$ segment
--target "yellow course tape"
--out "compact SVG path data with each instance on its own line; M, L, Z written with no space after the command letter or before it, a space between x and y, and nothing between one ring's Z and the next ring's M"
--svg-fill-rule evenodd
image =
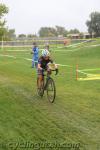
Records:
M82 81L83 80L100 80L100 75L99 74L97 75L89 76L85 78L79 78L78 80Z

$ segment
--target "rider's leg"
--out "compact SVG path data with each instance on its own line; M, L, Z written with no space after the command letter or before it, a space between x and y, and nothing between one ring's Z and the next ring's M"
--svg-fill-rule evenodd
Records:
M38 74L37 85L39 89L41 86L42 81L43 83L43 71L42 70L38 70Z
M32 60L32 68L34 68L34 60Z
M37 70L38 63L39 62L35 61L35 67Z
M38 75L37 85L39 89L40 87L41 89L41 84L43 80L43 76L42 75Z

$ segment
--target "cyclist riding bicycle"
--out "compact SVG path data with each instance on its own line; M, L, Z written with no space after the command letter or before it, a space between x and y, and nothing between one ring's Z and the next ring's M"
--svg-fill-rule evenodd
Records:
M38 88L39 88L43 79L44 73L45 70L47 73L47 74L51 74L52 70L56 70L56 75L58 72L58 67L57 66L53 61L50 56L50 52L47 50L43 50L42 53L42 57L41 55L38 61L38 68L37 66L38 70L38 81L37 85L38 83Z

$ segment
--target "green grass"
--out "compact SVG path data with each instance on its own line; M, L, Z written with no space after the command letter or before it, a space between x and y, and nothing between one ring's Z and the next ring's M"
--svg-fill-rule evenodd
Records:
M100 150L100 87L100 80L82 81L76 81L76 73L75 69L77 64L79 65L79 69L91 69L100 68L100 46L96 47L84 47L88 45L100 44L100 39L92 42L83 44L74 48L64 48L59 51L52 51L52 55L55 59L57 63L61 64L70 65L67 67L63 67L59 66L59 75L57 76L53 75L56 84L57 92L55 103L51 104L47 101L46 93L42 99L37 95L36 90L36 70L31 68L31 61L24 60L24 58L31 58L31 54L27 52L18 52L10 51L0 52L0 54L4 54L16 56L16 59L5 57L0 57L0 146L1 150L15 149L22 150L21 144L18 149L16 147L18 143L22 144L26 142L37 143L37 144L42 142L44 143L49 142L53 144L55 142L62 144L66 143L68 147L64 150L70 149L70 143L75 144L80 144L79 149L82 150ZM100 70L95 70L97 71L92 71L92 73L100 74ZM78 48L81 48L76 51L66 51L69 50L74 50ZM10 147L10 144L13 144L13 148ZM75 147L71 149L71 150L75 150ZM90 70L85 72L90 73ZM4 146L1 148L2 143ZM46 150L50 150L47 147ZM16 142L16 145L13 143ZM62 149L61 147L58 149ZM54 150L57 148L53 148ZM69 149L68 145L69 144Z

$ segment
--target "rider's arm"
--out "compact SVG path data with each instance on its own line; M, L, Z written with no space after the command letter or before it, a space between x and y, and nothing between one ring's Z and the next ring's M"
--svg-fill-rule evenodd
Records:
M42 68L40 63L38 63L38 69L40 70L44 69Z
M32 54L34 54L34 47L32 47L31 55Z
M34 54L38 54L39 52L39 48L37 46L34 50Z
M41 66L42 62L42 58L40 57L38 61L38 66L37 66L39 70L43 70L43 68Z

